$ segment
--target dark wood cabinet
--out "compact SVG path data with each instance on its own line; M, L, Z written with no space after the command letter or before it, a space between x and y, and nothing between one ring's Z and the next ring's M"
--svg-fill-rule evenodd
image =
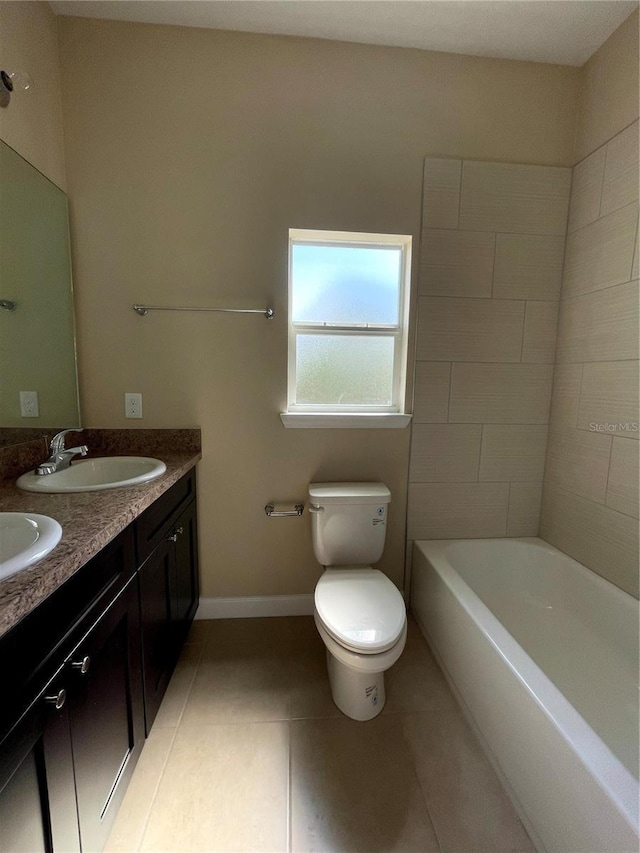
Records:
M32 705L0 744L0 850L15 853L37 853L61 850L76 853L81 850L76 809L76 797L68 708L62 677L57 674L34 700Z
M195 502L191 502L179 517L175 525L176 535L175 545L176 575L174 625L174 641L179 648L185 640L199 603L199 580L197 514Z
M148 735L169 682L175 663L172 638L172 621L173 603L175 596L175 573L174 544L166 538L155 549L140 568L139 572L142 637L146 731Z
M139 568L146 725L147 735L155 718L197 607L199 598L197 530L197 518L195 498L195 482L192 473L174 486L178 499L172 513L170 504L165 501L163 523L158 524L158 508L154 507L142 516L138 523L138 542L143 554L147 553L149 543L156 544Z
M0 851L95 851L103 847L144 741L144 717L141 669L139 607L132 530L126 530L80 570L66 589L66 583L54 595L54 600L41 613L39 608L1 642L0 653L13 652L13 666L28 674L17 690L21 715L0 744ZM89 592L89 606L78 613L78 599L74 608L65 606L81 590ZM42 644L42 664L31 674L27 668L35 652L35 637ZM46 640L55 641L56 655L48 654ZM39 680L54 668L53 676L42 688Z
M102 850L144 742L144 720L141 669L138 593L134 577L124 590L101 616L73 651L67 663L68 676L69 716L78 813L82 850L87 851Z
M102 850L173 670L196 609L199 598L195 474L192 470L37 608L0 640L0 681L9 687L0 708L0 853L85 852Z

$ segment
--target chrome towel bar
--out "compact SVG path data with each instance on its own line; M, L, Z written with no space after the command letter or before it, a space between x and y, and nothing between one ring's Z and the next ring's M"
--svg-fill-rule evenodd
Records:
M141 316L146 316L149 311L184 311L207 312L235 313L252 314L261 314L267 319L273 319L275 311L272 308L258 309L224 308L208 307L191 307L159 306L135 304L132 307L135 312Z
M302 515L304 510L304 504L300 503L296 503L293 510L276 510L275 504L268 504L264 506L265 513L267 517L298 517Z

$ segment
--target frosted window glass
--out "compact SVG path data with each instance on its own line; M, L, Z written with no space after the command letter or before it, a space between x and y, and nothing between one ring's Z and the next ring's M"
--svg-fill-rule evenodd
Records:
M297 335L296 402L300 404L329 404L349 406L387 406L392 405L394 338L385 336Z
M305 245L294 244L292 248L292 317L294 322L352 324L398 324L402 253L399 248Z

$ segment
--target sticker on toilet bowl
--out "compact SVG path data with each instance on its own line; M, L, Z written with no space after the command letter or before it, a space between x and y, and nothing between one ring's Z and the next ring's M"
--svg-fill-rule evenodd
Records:
M378 683L365 688L365 692L366 698L370 700L372 705L376 706L378 702Z

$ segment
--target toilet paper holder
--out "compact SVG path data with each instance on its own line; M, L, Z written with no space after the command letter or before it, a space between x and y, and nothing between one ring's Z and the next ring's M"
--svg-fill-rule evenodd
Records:
M304 510L304 503L295 503L293 510L284 510L279 508L280 504L276 510L276 505L272 503L268 503L264 508L267 517L298 517L302 515Z

